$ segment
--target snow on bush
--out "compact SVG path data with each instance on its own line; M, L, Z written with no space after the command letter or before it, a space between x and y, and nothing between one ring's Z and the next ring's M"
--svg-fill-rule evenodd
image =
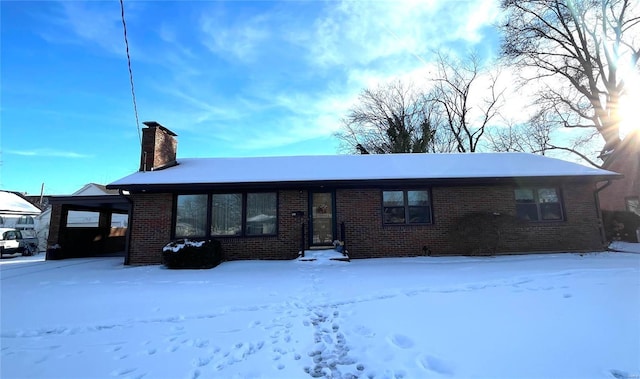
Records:
M179 240L173 241L163 247L163 252L167 252L171 251L174 252L178 252L184 248L188 246L200 247L204 245L205 241L198 241L186 239L181 239Z
M162 257L164 265L169 268L190 269L211 268L216 266L224 259L220 242L215 240L199 240L182 239L173 241L163 247Z

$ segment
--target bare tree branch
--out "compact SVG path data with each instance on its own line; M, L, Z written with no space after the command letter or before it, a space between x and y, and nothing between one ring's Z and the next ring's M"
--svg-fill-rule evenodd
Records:
M462 61L454 59L441 53L437 53L438 77L433 80L435 84L431 92L427 94L427 98L444 116L443 124L454 138L457 152L476 152L492 120L498 115L504 100L504 90L497 90L497 83L500 74L493 75L481 68L478 58L472 54L467 59ZM482 87L482 79L486 79L488 83L487 87Z
M555 106L546 108L547 112L557 113L554 118L565 121L563 126L594 128L605 141L602 153L615 148L620 141L618 107L621 97L625 96L625 82L620 70L621 63L626 62L638 69L640 54L640 6L637 0L502 0L501 6L506 12L507 23L500 27L503 33L502 55L518 67L525 68L534 68L538 73L528 81L557 77L565 86L560 90L554 90ZM549 105L549 88L541 92L540 105Z
M440 141L446 141L446 138L442 138L434 127L434 120L438 120L430 104L425 101L423 96L409 85L398 81L373 89L364 89L360 95L358 104L354 106L343 120L343 128L335 135L342 141L344 149L352 152L377 154L392 153L415 153L434 152L448 149L447 145L440 145Z

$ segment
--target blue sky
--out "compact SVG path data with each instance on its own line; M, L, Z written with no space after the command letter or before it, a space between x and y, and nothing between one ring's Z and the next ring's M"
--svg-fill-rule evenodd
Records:
M395 1L190 1L125 1L125 12L140 123L154 119L178 134L178 157L222 157L327 154L339 153L338 140L332 135L340 128L340 122L362 89L395 78L425 79L436 48L462 52L472 49L484 56L496 54L498 39L492 25L498 14L495 0L460 1L438 0ZM0 1L1 33L1 164L0 181L2 189L38 194L43 182L46 194L69 194L90 182L106 184L138 170L139 138L132 104L119 1Z

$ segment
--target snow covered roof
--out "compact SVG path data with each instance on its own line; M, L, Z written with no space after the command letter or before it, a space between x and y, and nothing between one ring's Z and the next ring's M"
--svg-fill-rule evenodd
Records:
M21 215L37 215L41 213L41 210L36 207L20 196L14 193L5 191L0 191L0 214Z
M91 196L114 195L118 195L118 190L110 190L106 188L106 186L100 184L94 183L88 183L78 190L74 192L71 196Z
M377 180L438 179L522 178L559 177L590 177L595 180L609 179L620 175L616 173L558 159L526 153L475 153L471 154L413 154L294 156L242 158L184 158L178 160L178 165L157 171L137 172L109 184L107 188L139 189L145 186L155 187L188 184L249 184L366 181Z

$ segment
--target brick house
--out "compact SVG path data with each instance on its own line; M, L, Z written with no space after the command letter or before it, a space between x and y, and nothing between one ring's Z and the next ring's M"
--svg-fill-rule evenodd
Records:
M474 249L473 241L482 239L487 230L494 232L498 241L490 252L495 254L525 252L589 251L604 249L602 227L596 199L599 182L616 179L619 174L542 156L519 153L349 155L248 158L176 158L176 134L156 122L147 122L144 127L140 170L108 185L108 189L119 189L132 205L129 220L127 261L131 264L160 264L162 247L171 240L179 238L215 238L221 242L227 259L294 259L302 249L332 245L334 240L344 240L351 258L487 253L481 249ZM495 228L482 229L495 221ZM472 246L459 243L466 239Z
M615 146L615 148L603 157L604 161L602 167L607 170L622 174L624 178L605 184L599 193L599 199L607 238L614 240L618 239L631 242L638 242L640 238L640 130L634 130Z
M635 130L628 135L612 152L605 157L602 167L605 169L623 174L623 178L612 183L600 192L600 205L602 210L615 211L628 211L636 213L640 216L640 130Z

